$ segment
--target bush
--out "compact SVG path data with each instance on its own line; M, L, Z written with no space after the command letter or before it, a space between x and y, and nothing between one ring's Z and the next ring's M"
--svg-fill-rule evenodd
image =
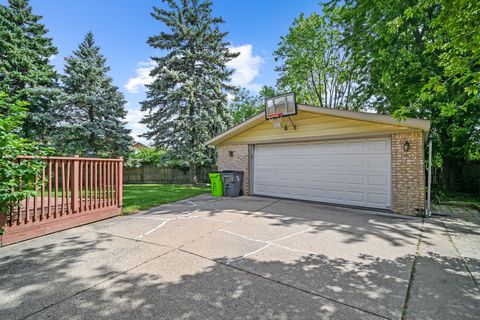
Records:
M44 161L33 159L20 162L15 161L19 155L43 155L47 150L40 148L38 144L19 136L23 122L27 114L26 103L24 102L7 103L8 98L6 94L0 92L0 214L9 214L10 207L17 204L24 199L35 195L35 177L40 174L44 165ZM4 230L0 228L0 234L4 234Z
M125 162L125 166L130 167L140 167L144 165L162 166L165 165L165 161L164 157L166 152L164 150L160 150L150 147L146 147L139 150L135 150L131 152L131 153Z

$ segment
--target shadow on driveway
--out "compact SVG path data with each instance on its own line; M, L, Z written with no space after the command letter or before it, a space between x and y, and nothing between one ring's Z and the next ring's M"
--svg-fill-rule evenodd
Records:
M136 230L134 217L121 217L39 238L0 249L0 314L2 319L142 319L362 319L401 318L411 278L414 256L418 253L406 318L411 319L479 319L479 293L465 267L464 259L454 254L440 252L435 246L447 236L437 224L425 224L422 229L421 220L398 219L325 206L289 201L276 201L253 198L216 200L200 198L160 207L138 216L150 223ZM185 226L182 222L192 223L189 233L172 239L161 236L166 233L174 234ZM172 219L142 240L134 239L159 224L159 219ZM211 228L195 228L198 221L207 222L216 219ZM444 279L452 291L445 291L440 279ZM422 243L418 246L419 233L423 230ZM431 284L431 280L440 281L440 286ZM469 263L480 265L476 258Z

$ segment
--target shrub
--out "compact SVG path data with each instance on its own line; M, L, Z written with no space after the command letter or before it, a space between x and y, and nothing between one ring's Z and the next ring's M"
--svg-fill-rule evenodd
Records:
M26 103L20 102L8 103L7 95L0 92L0 214L5 214L8 216L11 206L18 204L21 200L35 195L35 177L40 174L44 165L43 161L35 159L20 162L16 161L17 157L21 155L44 155L47 150L42 148L36 143L20 136L20 132L25 118L27 114ZM0 234L4 234L4 230L0 228Z

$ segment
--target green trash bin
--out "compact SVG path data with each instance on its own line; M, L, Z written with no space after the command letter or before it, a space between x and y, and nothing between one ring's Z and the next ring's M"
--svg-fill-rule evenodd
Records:
M219 197L223 196L224 195L222 178L221 173L216 172L214 173L209 173L209 176L211 184L211 190L212 196Z

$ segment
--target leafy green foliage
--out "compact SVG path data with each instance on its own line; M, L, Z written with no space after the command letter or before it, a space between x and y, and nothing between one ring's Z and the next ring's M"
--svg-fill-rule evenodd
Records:
M232 124L236 125L254 116L263 110L261 105L259 104L259 100L257 96L252 96L245 88L241 88L230 103L229 105L232 118Z
M0 5L0 90L8 94L7 100L12 103L16 101L24 101L28 102L27 108L29 112L25 119L22 134L37 140L47 139L51 125L55 121L50 111L52 92L56 85L57 75L53 67L49 62L50 57L57 54L57 48L52 44L52 40L46 36L48 30L40 23L41 17L33 13L28 0L8 0L9 6Z
M65 59L66 63L64 70L65 74L61 77L63 93L59 97L57 103L57 117L61 120L57 123L55 141L57 150L68 155L76 155L109 157L122 156L128 153L132 142L130 135L130 130L126 129L124 120L127 114L124 106L126 102L123 95L113 83L112 79L107 74L110 69L106 64L106 60L100 53L100 49L95 43L93 35L90 31L86 36L84 40L73 54Z
M271 97L276 95L276 92L274 88L269 86L263 86L260 90L258 95L251 95L247 89L240 88L229 105L232 118L233 125L236 125L252 117L265 110L265 98Z
M225 40L227 33L220 31L219 26L224 20L211 16L212 1L182 0L183 1L165 0L168 9L154 7L153 17L164 24L167 30L149 38L147 43L154 48L163 50L165 56L152 58L156 65L150 74L155 79L148 87L147 99L142 103L142 110L149 112L142 121L149 130L144 136L152 140L157 147L167 149L169 158L175 160L179 165L191 167L193 182L197 165L205 165L215 162L215 149L206 147L205 142L230 126L230 117L227 107L227 93L235 89L228 84L232 71L226 69L226 63L238 55L229 51L228 44Z
M129 155L124 164L128 167L139 167L143 165L161 166L166 164L165 160L165 156L166 150L159 150L155 148L151 147L146 147L141 149L132 151Z
M6 94L0 92L0 124L0 214L9 214L10 206L16 204L20 201L28 197L35 195L35 177L39 175L44 166L44 162L40 160L25 160L20 162L16 161L17 157L21 155L42 155L46 151L39 148L38 144L18 136L27 114L26 102L21 102L9 103L10 100Z
M340 29L335 25L332 12L330 16L314 13L306 18L303 13L295 19L287 35L282 37L277 49L274 54L275 60L283 63L275 69L280 73L280 77L277 81L277 86L283 91L288 92L292 91L296 93L297 99L303 103L325 107L350 109L357 110L361 108L361 101L358 101L357 92L360 88L356 84L356 75L349 52L340 47Z
M347 0L345 1L333 1L326 7L326 11L335 15L342 31L342 42L347 50L351 52L355 70L364 76L357 79L366 106L385 114L390 114L400 119L407 117L427 118L432 121L431 135L434 143L435 158L440 157L444 175L444 185L449 188L462 187L460 172L468 159L478 153L480 145L480 97L478 93L480 81L480 53L478 49L480 29L480 2L463 0L430 0L426 1L410 0L377 1L373 0Z

